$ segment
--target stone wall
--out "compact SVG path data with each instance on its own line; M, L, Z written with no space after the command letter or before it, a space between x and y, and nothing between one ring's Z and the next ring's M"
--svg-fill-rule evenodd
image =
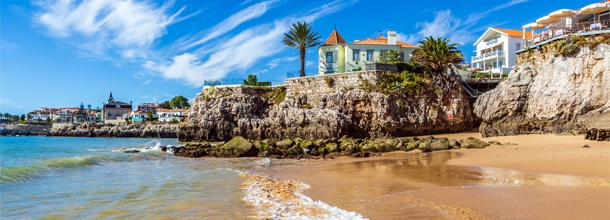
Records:
M286 80L286 88L287 94L292 96L300 94L308 94L308 103L314 105L319 102L319 100L322 94L327 94L334 93L338 91L344 91L353 90L362 86L362 83L366 80L371 84L377 84L377 76L383 72L379 71L356 71L358 72L353 72L333 74L311 76L307 77L291 78Z

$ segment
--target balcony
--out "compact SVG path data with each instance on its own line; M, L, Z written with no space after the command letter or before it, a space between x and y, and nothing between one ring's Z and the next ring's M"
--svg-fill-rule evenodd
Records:
M504 51L494 51L490 52L483 54L479 56L473 56L472 59L472 63L481 61L490 59L494 59L505 56L504 55Z

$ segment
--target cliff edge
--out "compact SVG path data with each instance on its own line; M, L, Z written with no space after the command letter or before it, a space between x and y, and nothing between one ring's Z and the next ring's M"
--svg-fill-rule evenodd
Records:
M428 79L409 76L393 84L387 84L388 76L383 75L388 73L365 71L360 72L288 79L286 86L272 87L250 87L246 86L222 87L204 87L191 104L186 122L180 125L178 135L179 141L226 141L238 136L251 140L299 138L312 140L317 139L336 139L344 136L360 138L367 137L398 136L415 135L462 131L471 128L472 122L471 111L467 98L462 91L459 80L456 76L439 76L434 79ZM396 74L390 77L402 77ZM454 117L449 119L448 113Z
M474 106L474 113L483 120L479 129L484 137L526 134L557 133L572 130L580 131L593 128L604 129L610 129L610 46L606 43L583 43L576 52L566 56L561 46L561 42L546 45L535 51L527 51L520 54L518 61L522 63L513 68L509 75L507 80L501 83L494 89L480 96Z

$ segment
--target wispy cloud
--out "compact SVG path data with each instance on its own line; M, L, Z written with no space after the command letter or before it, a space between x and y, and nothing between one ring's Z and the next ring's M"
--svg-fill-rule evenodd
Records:
M166 78L181 80L190 85L195 86L202 86L206 80L216 80L224 78L229 74L249 69L257 62L264 58L269 57L282 51L285 47L281 43L284 33L289 29L291 24L297 21L303 21L312 22L321 17L334 12L354 2L337 0L321 6L300 15L286 17L246 29L234 36L225 38L221 40L211 40L210 36L215 36L218 31L211 31L200 39L190 42L199 42L203 44L193 51L183 53L171 57L170 61L148 61L142 66L157 73ZM276 62L279 63L282 59L270 62L268 65L272 68L277 67ZM234 14L223 22L233 21Z
M187 17L178 18L185 7L170 15L171 2L160 6L152 3L129 0L101 0L79 1L59 0L57 1L38 1L34 4L42 8L42 12L36 14L35 18L37 22L47 28L51 35L61 38L67 38L81 50L99 55L104 54L108 51L113 51L125 58L147 57L147 50L154 41L167 33L166 28L167 26Z
M288 57L276 58L272 60L267 64L269 67L269 69L272 69L276 67L282 62L288 62L296 60L300 57Z
M497 5L490 9L485 11L470 14L465 20L455 17L450 10L443 10L434 12L434 20L430 22L429 21L425 21L417 23L416 28L420 28L421 30L415 34L407 35L398 34L398 40L414 44L416 44L428 36L449 38L453 42L463 45L470 43L476 39L475 33L491 26L496 26L507 23L507 21L500 23L493 22L487 25L483 25L479 27L475 27L479 22L482 19L486 17L491 13L529 0L513 0Z
M0 46L1 50L9 51L13 51L18 49L20 48L19 45L12 43L2 39L0 39Z

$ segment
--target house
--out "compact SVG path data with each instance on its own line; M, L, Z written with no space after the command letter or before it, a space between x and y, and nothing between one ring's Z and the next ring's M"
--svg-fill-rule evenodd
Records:
M400 53L400 61L407 62L411 59L412 53L418 46L402 42L397 40L397 32L392 30L387 32L387 38L381 35L376 38L369 38L351 43L347 43L335 28L324 44L318 47L319 59L319 75L325 74L349 72L366 70L366 64L376 63L375 62L379 56L390 50L394 50Z
M123 114L128 113L132 111L132 103L127 103L113 100L112 92L110 92L110 95L108 99L106 104L103 104L102 113L102 119L103 121L110 120L115 120L121 117L122 117Z
M146 112L153 110L156 110L160 108L158 103L143 103L137 106L137 111L141 111Z
M48 119L52 121L53 119L54 121L56 117L55 116L56 112L60 109L54 108L49 108L43 107L37 110L33 110L32 112L26 114L26 118L30 120L31 121L36 121L40 120L41 121L45 121Z
M532 33L524 33L519 30L514 30L495 28L491 27L473 44L477 47L476 51L477 55L472 57L471 60L473 69L479 68L484 72L500 73L509 72L512 68L517 57L516 52L522 48L521 42L524 34L531 39Z
M157 117L160 121L165 122L169 122L175 119L177 121L181 121L182 118L187 116L186 115L187 110L185 109L160 109L156 111Z
M131 121L134 122L143 122L147 120L147 113L143 111L134 111L127 113L124 116L123 114L123 118L131 118Z

